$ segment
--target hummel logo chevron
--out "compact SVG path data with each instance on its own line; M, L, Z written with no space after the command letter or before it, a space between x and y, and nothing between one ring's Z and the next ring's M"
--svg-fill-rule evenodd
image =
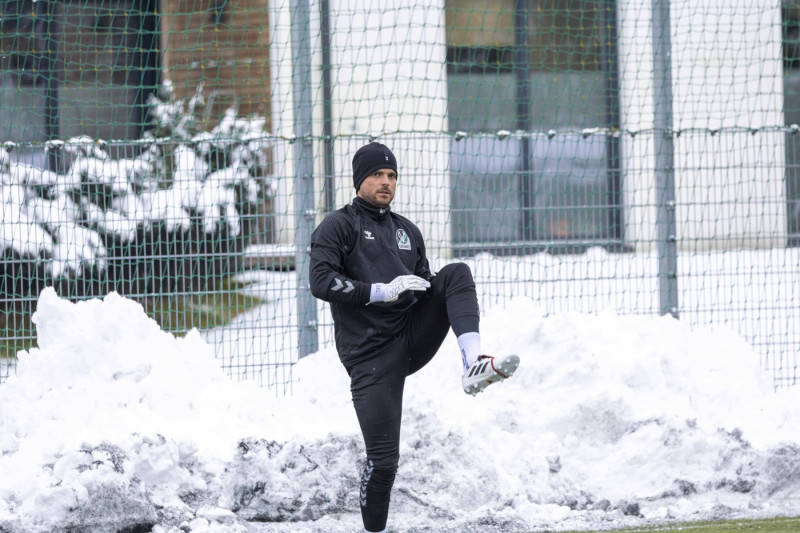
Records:
M343 283L340 279L336 278L333 287L331 287L331 291L338 291L342 289L345 285L347 287L341 292L348 293L354 290L354 286L351 281L346 281Z

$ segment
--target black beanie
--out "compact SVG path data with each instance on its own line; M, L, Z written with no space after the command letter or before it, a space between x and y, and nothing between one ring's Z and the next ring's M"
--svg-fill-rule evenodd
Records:
M387 146L377 142L371 142L357 150L352 160L354 186L357 192L363 180L377 170L382 169L391 169L397 172L397 165L395 156Z

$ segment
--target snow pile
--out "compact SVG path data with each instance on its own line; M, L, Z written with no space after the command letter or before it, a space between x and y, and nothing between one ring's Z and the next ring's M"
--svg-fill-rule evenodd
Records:
M488 311L481 327L488 353L518 353L523 361L516 377L473 398L460 391L459 359L454 339L450 337L432 363L407 382L401 462L389 524L403 531L519 531L635 525L658 520L797 513L800 482L800 413L796 412L800 390L773 392L750 347L729 331L691 330L675 319L573 314L546 316L529 300L518 298ZM364 451L349 396L348 379L333 350L320 351L296 364L295 396L278 400L268 391L227 380L196 331L179 340L160 330L137 304L115 294L73 305L48 289L42 292L35 318L40 348L21 353L17 374L0 387L0 530L16 532L50 531L56 526L106 531L134 528L157 531L246 531L343 532L358 530L357 490Z

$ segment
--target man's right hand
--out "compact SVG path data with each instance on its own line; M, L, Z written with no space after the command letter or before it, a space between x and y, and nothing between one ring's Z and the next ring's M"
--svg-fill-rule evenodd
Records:
M381 283L372 284L370 296L370 303L379 302L392 302L397 300L400 294L408 290L423 291L430 287L430 283L426 280L416 275L402 275L397 277L391 282L387 284Z

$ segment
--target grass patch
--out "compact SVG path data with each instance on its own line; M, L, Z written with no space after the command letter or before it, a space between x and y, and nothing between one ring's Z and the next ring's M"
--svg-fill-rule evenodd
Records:
M227 325L238 315L263 304L265 300L243 294L238 291L246 285L229 278L218 287L216 291L184 295L160 296L151 297L141 300L142 305L149 316L158 322L163 330L176 334L181 335L193 328L208 329Z
M0 359L3 359L2 363L12 365L15 358L18 352L36 346L35 328L32 322L32 311L26 311L12 309L0 312Z
M747 532L770 533L795 533L800 532L800 517L776 517L778 518L758 519L691 522L609 530L588 530L606 533L612 531L618 533L641 533L658 532L667 533L671 532L696 533L728 533ZM580 532L563 532L566 533L588 533L585 531Z

